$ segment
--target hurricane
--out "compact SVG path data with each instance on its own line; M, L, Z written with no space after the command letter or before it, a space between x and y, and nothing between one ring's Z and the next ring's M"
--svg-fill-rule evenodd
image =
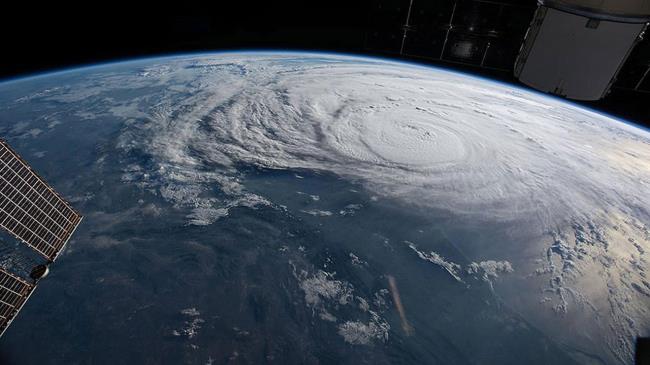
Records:
M650 195L634 193L647 188L650 181L650 133L607 117L548 97L437 69L409 67L394 63L369 61L352 65L333 59L315 68L291 63L280 64L272 58L261 64L251 65L244 60L194 61L190 67L211 71L199 80L198 91L183 101L185 108L172 110L164 100L152 111L143 128L143 148L160 161L172 161L200 167L206 162L228 165L243 162L270 168L320 169L362 180L379 193L397 197L413 203L491 219L516 220L531 216L542 230L576 216L625 206L645 210L650 204ZM164 76L181 78L188 70L181 67Z

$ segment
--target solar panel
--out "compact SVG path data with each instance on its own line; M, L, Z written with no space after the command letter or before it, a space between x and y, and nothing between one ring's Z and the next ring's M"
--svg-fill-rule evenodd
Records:
M5 141L0 140L0 226L41 254L49 261L54 261L80 222L82 217L38 175L27 164Z
M0 268L0 336L5 331L27 300L35 287L35 285L21 279Z

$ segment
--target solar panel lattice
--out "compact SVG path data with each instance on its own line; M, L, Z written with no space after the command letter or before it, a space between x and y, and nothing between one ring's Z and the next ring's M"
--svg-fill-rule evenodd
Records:
M39 177L17 153L10 148L6 142L0 140L0 226L37 251L49 260L53 261L67 242L82 218L72 207Z
M2 334L25 303L35 286L15 276L0 268L0 332Z

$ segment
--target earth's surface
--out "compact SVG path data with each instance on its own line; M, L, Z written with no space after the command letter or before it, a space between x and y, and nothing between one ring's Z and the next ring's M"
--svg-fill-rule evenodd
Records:
M382 60L325 54L255 52L180 56L110 64L0 83L0 134L86 217L60 258L0 342L0 361L18 364L348 363L513 364L631 363L635 336L650 335L650 286L648 257L650 249L650 133L640 128L552 98L462 74Z

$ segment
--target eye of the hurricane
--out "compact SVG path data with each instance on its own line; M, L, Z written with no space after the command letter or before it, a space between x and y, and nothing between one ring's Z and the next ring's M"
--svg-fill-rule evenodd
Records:
M362 121L356 118L344 123L338 123L334 141L336 149L354 159L372 163L391 164L418 167L434 167L442 164L457 163L466 159L467 150L462 137L454 130L432 117L409 118L405 117L399 118L399 113L395 113L390 119L383 116L364 116Z

